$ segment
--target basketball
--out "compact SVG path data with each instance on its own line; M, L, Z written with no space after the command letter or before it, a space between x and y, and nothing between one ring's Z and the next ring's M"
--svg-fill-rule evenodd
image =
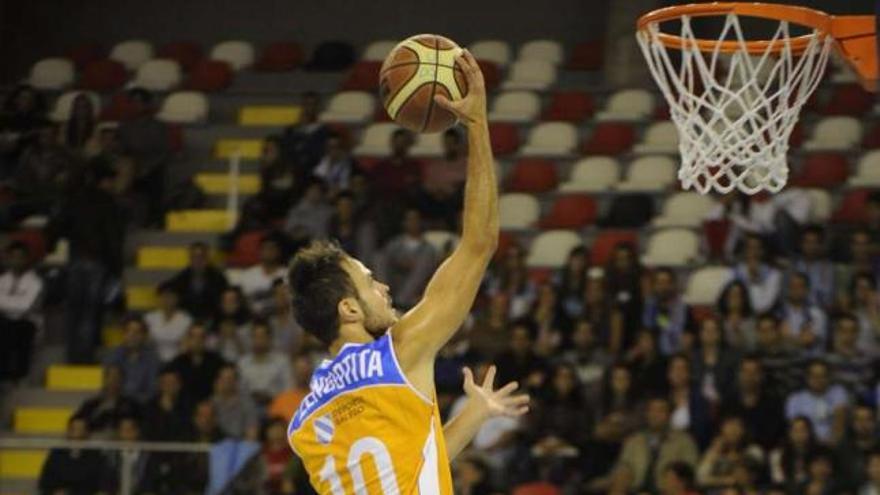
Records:
M441 94L452 100L460 99L467 94L467 84L461 68L455 64L455 56L462 50L457 44L446 37L430 34L421 34L409 38L396 45L385 59L380 71L380 95L384 106L390 117L402 126L415 132L434 133L443 131L454 125L457 120L454 114L435 104L434 95Z

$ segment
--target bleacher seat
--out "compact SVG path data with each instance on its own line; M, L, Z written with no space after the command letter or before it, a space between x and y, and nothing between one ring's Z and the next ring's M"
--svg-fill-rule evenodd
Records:
M13 431L20 434L34 434L57 435L63 434L66 430L67 422L74 411L72 408L52 407L16 407L13 418Z
M294 69L303 62L304 56L301 48L297 43L282 41L278 41L268 45L262 50L253 67L258 71L277 72L288 71Z
M615 92L609 99L603 111L597 113L597 119L601 121L637 121L649 118L653 111L654 107L654 98L652 94L646 90L640 89L628 89Z
M542 119L548 121L558 121L579 122L591 117L595 110L595 104L592 98L587 92L576 91L561 91L554 93L550 103L542 115Z
M566 68L570 70L576 70L593 71L601 69L604 55L604 43L600 40L580 43L573 47Z
M542 60L527 59L529 60L520 60L512 64L508 74L507 80L502 83L502 88L506 90L545 90L551 86L556 80L557 76L557 71L555 66L549 62Z
M348 76L342 85L342 90L355 90L375 92L379 86L379 74L382 63L381 61L360 61L353 66Z
M204 122L208 116L208 101L203 93L196 91L180 91L172 93L165 97L157 114L157 119L161 120L168 123L187 124L191 124Z
M803 149L808 150L848 151L861 142L862 126L859 120L853 117L847 116L825 117L815 125L811 138L803 144Z
M523 44L520 48L518 55L518 60L527 60L531 59L547 61L555 65L560 65L564 59L564 53L562 44L557 41L548 39L531 40Z
M839 205L832 215L833 222L850 223L855 223L864 222L866 218L866 205L870 190L862 189L847 191L840 201Z
M148 311L156 308L158 304L158 297L154 287L150 286L136 286L126 286L125 293L126 307L132 311Z
M705 196L695 192L681 192L669 196L664 204L661 215L654 219L652 224L657 227L688 227L695 228L699 226L707 212L711 210L715 203L714 199L709 196Z
M570 194L558 197L554 202L549 212L541 219L539 224L542 229L579 229L591 224L595 223L598 211L598 205L595 199L585 194Z
M147 270L153 269L158 270L179 270L186 267L189 262L189 252L187 246L138 246L137 251L135 264L137 268Z
M616 189L623 191L661 191L669 187L676 179L676 162L669 156L653 156L649 155L638 158L629 164L626 180L617 184Z
M551 161L537 158L519 160L514 166L509 178L507 190L514 192L529 192L534 193L547 192L556 188L558 182L556 167Z
M629 230L618 230L602 229L593 241L590 251L591 260L591 264L595 266L603 266L609 262L615 248L619 245L623 244L632 246L634 250L638 247L638 232Z
M503 68L507 66L511 60L511 50L510 46L507 42L499 40L479 40L470 45L469 50L476 60L487 60L492 62Z
M206 210L180 210L171 212L166 214L166 230L176 232L226 232L233 227L232 222L233 218L227 210L223 210L208 209Z
M414 144L410 150L411 155L415 157L439 157L443 154L444 146L443 148L444 134L442 133L420 133L416 135Z
M233 248L226 260L226 266L233 267L245 268L259 263L260 255L260 246L267 233L261 230L246 232L237 237Z
M356 58L353 46L347 41L323 41L316 46L309 61L305 66L306 70L317 71L338 71L343 70L349 67L355 62Z
M499 221L501 230L520 229L531 228L538 219L540 212L540 206L536 198L530 194L520 193L508 193L500 195L499 202Z
M85 391L96 391L101 388L103 381L102 368L97 365L74 365L54 364L49 366L46 372L46 389L56 391L70 391L74 390Z
M603 156L592 156L580 160L574 164L568 181L560 185L559 190L566 192L598 192L610 189L620 180L620 166L617 160L611 157Z
M109 59L119 62L129 71L135 71L144 63L153 58L154 52L152 45L148 41L142 40L127 40L117 44L110 50Z
M263 141L260 139L236 139L231 138L227 139L220 139L215 143L214 152L215 159L228 159L237 154L240 158L247 159L258 159L262 154Z
M64 122L69 120L73 107L73 103L77 96L84 94L90 99L96 117L100 109L100 99L97 94L92 92L74 91L68 91L56 99L53 110L50 113L50 119L55 122Z
M670 121L663 121L652 124L646 131L641 143L636 144L633 148L633 152L641 154L654 153L678 153L679 149L678 147L679 139L678 131L674 123Z
M137 116L140 112L139 105L132 99L127 91L124 91L113 94L111 98L109 104L102 109L101 114L101 119L105 121L123 121L131 119Z
M225 89L231 84L233 76L232 70L226 62L215 60L202 60L195 65L190 72L186 87L193 90L205 92L213 92Z
M807 156L802 164L800 172L791 183L802 187L832 187L844 183L847 179L849 175L848 164L845 156L839 153L828 152L814 153Z
M857 82L849 84L837 84L833 86L831 95L827 104L819 110L826 115L839 115L860 116L870 111L875 101L875 95L867 91ZM844 72L852 74L852 71L848 70Z
M124 65L114 60L105 59L93 62L86 66L83 71L79 82L79 86L85 89L96 91L112 91L118 89L126 82L128 75Z
M630 150L635 140L635 129L629 124L621 122L605 122L597 125L584 141L582 147L583 154L598 155L610 155L612 156L622 154Z
M230 174L222 172L201 172L196 174L194 179L199 188L207 194L228 194L231 188ZM261 187L261 183L259 175L255 173L243 173L238 175L237 186L239 194L251 195L258 193Z
M551 230L542 232L531 243L526 261L528 267L558 268L564 265L570 252L574 247L582 245L583 241L579 235L572 231L568 230Z
M520 146L518 129L515 125L503 122L490 122L489 126L490 140L494 156L502 156L510 154L516 151Z
M323 122L332 122L357 124L366 122L370 118L374 111L375 105L375 98L372 94L360 91L344 91L333 96L328 103L327 109L319 115L319 120Z
M537 94L530 91L511 91L502 93L494 98L488 115L490 122L509 122L520 123L529 122L535 119L538 115L540 111L540 100Z
M144 63L138 68L135 76L131 82L132 86L140 87L152 91L166 91L180 84L181 78L181 70L179 64L175 61L168 59L153 59Z
M13 479L36 480L41 474L43 465L48 455L48 451L42 450L22 450L10 449L0 451L0 479L6 480Z
M822 189L810 189L806 191L810 194L810 204L811 206L809 218L810 223L825 223L831 218L832 210L832 200L831 195L828 190Z
M73 83L75 75L75 66L71 59L57 57L59 58L49 58L43 59L37 62L32 66L28 80L29 84L38 89L49 90L59 90L68 86Z
M607 212L599 224L606 228L640 228L649 223L654 215L654 203L653 199L649 194L641 193L625 194L617 193L611 199L611 203L608 208Z
M539 481L537 482L531 482L518 485L512 490L512 495L561 495L562 491L555 485L548 482Z
M100 44L92 42L86 42L71 46L65 53L66 58L69 58L74 64L76 68L80 70L90 63L101 59L105 58L107 54L105 49Z
M864 137L861 144L863 148L868 149L875 149L880 148L880 125L874 125L872 128L864 133Z
M577 132L575 127L571 124L567 122L545 122L534 126L528 136L526 143L520 150L520 156L566 156L571 154L575 150L577 143Z
M289 126L298 123L301 117L302 110L300 106L294 105L247 105L239 108L238 124L244 126Z
M658 231L652 234L648 240L646 250L642 260L645 265L651 267L663 266L674 267L684 266L696 260L699 253L699 238L693 231L686 229L673 228Z
M370 124L364 131L361 138L360 143L353 151L354 155L359 156L376 156L385 157L391 152L390 143L391 137L395 130L400 128L397 124L389 122Z
M714 306L724 287L730 281L730 268L726 266L707 266L698 269L690 274L683 298L684 302L690 305L697 306Z
M501 82L501 70L498 65L491 61L485 60L477 60L478 65L480 68L483 75L485 87L487 91L494 91Z
M856 174L850 177L847 184L852 187L880 187L880 150L875 150L862 155L858 162Z
M183 70L190 70L203 56L203 49L199 44L187 41L178 41L164 44L157 50L156 55L161 58L171 59L177 62Z
M397 41L389 40L377 40L367 45L361 59L364 61L373 61L381 63L398 43Z
M227 63L232 70L236 72L252 66L255 59L255 51L253 45L249 42L238 40L231 40L218 43L210 51L209 58Z

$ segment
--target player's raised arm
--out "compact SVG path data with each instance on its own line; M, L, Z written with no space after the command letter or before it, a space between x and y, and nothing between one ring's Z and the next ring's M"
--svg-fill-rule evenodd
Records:
M460 326L470 311L485 271L497 245L499 229L497 190L494 162L488 132L485 86L482 74L473 56L465 50L456 59L462 68L468 85L467 96L455 102L438 95L435 99L437 104L455 113L468 130L469 151L464 195L463 230L459 245L447 260L440 266L427 287L422 300L395 325L392 331L398 356L404 369L412 369L420 364L433 364L434 356Z

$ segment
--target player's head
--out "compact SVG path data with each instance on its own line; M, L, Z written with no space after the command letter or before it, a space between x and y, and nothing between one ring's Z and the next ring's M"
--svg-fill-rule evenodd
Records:
M324 241L317 241L298 252L291 263L288 275L293 309L296 319L305 329L328 346L340 338L347 341L354 337L354 333L366 331L372 337L380 336L397 321L398 317L392 306L388 286L374 279L370 270L359 261L349 256L336 244ZM346 331L354 332L348 335L340 335Z

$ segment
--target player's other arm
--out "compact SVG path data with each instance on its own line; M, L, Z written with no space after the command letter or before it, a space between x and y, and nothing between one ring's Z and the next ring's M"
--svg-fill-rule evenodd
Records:
M434 356L460 326L469 313L484 274L497 245L499 228L496 179L487 123L485 89L482 75L476 61L469 52L465 51L456 59L464 71L468 86L468 95L459 101L451 101L439 95L436 99L437 104L455 113L468 129L469 151L464 196L463 229L461 241L453 253L438 269L426 289L422 300L393 327L395 348L404 370L412 370L433 364Z

